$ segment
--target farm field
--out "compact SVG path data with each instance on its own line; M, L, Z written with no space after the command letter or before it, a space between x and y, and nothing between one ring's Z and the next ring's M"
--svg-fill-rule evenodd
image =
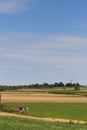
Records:
M4 103L8 106L12 109L13 109L21 105L23 105L28 106L29 110L29 116L39 117L50 118L58 118L63 119L76 120L87 121L87 105L86 103L82 104L84 103L27 103L23 102L25 103L21 102L23 103Z
M28 106L29 110L29 116L35 117L48 118L57 118L67 120L68 120L87 121L87 98L86 96L75 94L77 95L67 94L50 94L47 92L41 91L43 92L37 92L31 91L33 92L1 92L1 102L6 105L12 109L14 109L19 106L22 105ZM37 125L40 122L42 125L36 127L36 126L28 129L32 130L38 130L36 129L45 130L54 130L58 129L65 130L74 130L72 129L81 130L86 130L87 128L86 128L87 126L86 125L82 126L83 125L78 125L72 124L74 125L68 124L63 124L56 122L58 123L46 122L36 121L36 122ZM21 120L23 121L25 119L20 119L18 117L18 123ZM8 117L10 119L11 118L12 118L15 123L15 118L13 117ZM16 126L16 130L19 129L21 129L22 130L23 126L22 128L18 126L18 129ZM34 120L29 119L29 121L34 122L35 122ZM11 129L15 130L15 128L11 127ZM8 118L6 117L1 117L5 119ZM82 91L86 93L86 90L84 90ZM46 125L49 127L42 127ZM28 130L27 126L25 129L26 130ZM19 114L19 113L20 112L16 113ZM23 125L24 126L25 122ZM26 125L29 127L27 124ZM1 129L4 130L6 129ZM21 122L20 124L22 124ZM33 124L32 122L31 124ZM10 128L8 129L10 130ZM8 125L8 122L7 123ZM48 125L49 124L51 125Z
M3 130L87 130L87 125L76 125L60 123L45 122L33 120L22 119L13 117L1 117L0 120L0 129Z
M70 94L68 93L73 94L86 94L87 92L87 87L81 87L79 88L81 89L76 91L73 87L68 87L65 89L64 89L61 87L56 87L52 88L23 88L15 90L10 90L4 91L5 92L23 92L36 93L52 93L56 92L60 94L62 93L63 94ZM3 93L4 92L2 91L1 93Z
M44 117L61 118L66 119L83 120L87 121L87 103L87 97L85 96L74 95L60 94L55 94L41 93L37 93L21 92L2 92L1 95L1 102L7 105L11 108L13 109L21 105L25 105L29 107L29 114L33 116Z
M71 103L87 103L87 98L86 96L82 96L81 94L81 96L79 95L65 94L55 94L41 93L37 93L23 92L1 92L1 102L61 102L65 103L64 102L69 103L73 102Z

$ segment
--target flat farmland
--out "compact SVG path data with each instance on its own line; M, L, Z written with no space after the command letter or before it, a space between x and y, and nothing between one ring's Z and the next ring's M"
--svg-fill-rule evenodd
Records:
M37 93L23 92L1 92L1 102L4 102L2 103L7 102L59 102L64 103L62 102L67 103L87 103L87 97L83 96L73 95L56 94L41 93Z

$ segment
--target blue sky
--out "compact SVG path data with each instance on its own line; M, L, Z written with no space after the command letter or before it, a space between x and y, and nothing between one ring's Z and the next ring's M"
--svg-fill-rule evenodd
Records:
M36 83L42 83L46 82L49 83L62 82L66 83L73 79L75 83L77 82L81 84L87 84L87 14L86 16L87 10L87 0L0 0L0 85L20 85Z

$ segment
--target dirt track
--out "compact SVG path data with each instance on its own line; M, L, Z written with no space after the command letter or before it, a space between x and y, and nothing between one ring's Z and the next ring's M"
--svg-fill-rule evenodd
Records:
M87 122L85 121L71 120L66 119L54 118L45 118L35 117L22 115L14 114L10 113L0 112L0 117L4 116L7 117L14 117L28 119L37 120L41 121L50 122L55 122L64 123L77 124L87 124Z
M83 97L75 96L71 95L73 96L69 95L62 95L48 94L33 94L23 93L19 93L15 92L17 93L2 93L1 96L1 101L4 102L58 102L73 103L87 103L87 97Z

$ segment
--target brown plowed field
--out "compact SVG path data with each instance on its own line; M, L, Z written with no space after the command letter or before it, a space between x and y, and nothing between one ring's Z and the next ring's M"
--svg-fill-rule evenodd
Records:
M43 94L37 93L39 94L33 94L25 92L9 92L11 93L7 92L5 93L1 93L1 101L4 102L62 102L71 103L69 102L74 103L87 103L87 97L83 97L70 95L65 95L51 94L45 94L41 93Z

